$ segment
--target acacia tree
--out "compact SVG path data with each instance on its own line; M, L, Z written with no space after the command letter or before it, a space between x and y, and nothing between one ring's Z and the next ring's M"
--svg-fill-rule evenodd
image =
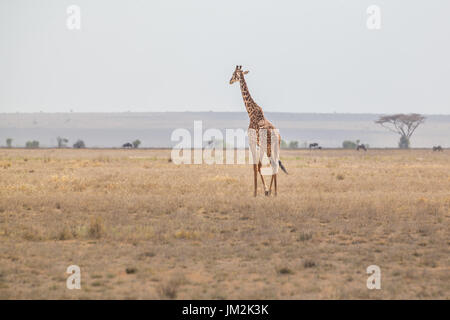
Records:
M138 139L136 139L136 140L132 142L134 148L138 148L141 143L142 142Z
M62 148L66 147L66 143L68 143L68 139L64 138L58 136L57 139L58 148Z
M418 127L425 121L426 117L419 114L411 113L413 114L398 114L382 116L374 122L379 124L387 129L400 135L399 148L405 149L409 148L410 144L410 139L413 134Z

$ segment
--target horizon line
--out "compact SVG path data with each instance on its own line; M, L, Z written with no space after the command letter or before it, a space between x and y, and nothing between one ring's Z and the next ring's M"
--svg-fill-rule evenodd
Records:
M136 114L141 113L248 113L245 111L215 111L211 110L207 111L192 111L186 110L184 111L80 111L82 112L74 111L56 111L48 112L44 111L28 112L14 111L16 112L0 112L0 115L25 114L111 114L134 113ZM271 113L294 114L303 114L326 115L374 115L397 114L402 114L401 112L391 113L370 113L368 112L364 113L342 112L296 112L274 111L265 111L265 113ZM450 114L438 113L419 113L423 115L434 116L450 116ZM417 113L415 112L409 112L412 113Z

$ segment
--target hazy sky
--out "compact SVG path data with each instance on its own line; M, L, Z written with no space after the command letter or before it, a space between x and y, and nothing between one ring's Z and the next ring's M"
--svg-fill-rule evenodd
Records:
M403 0L313 0L307 1L225 0L153 0L149 1L73 0L0 0L0 112L14 112L121 111L244 111L239 85L230 86L228 82L237 63L250 72L246 78L253 98L265 111L381 113L408 112L450 114L450 0L419 1ZM381 30L369 30L366 25L368 6L375 4L381 8ZM81 10L81 30L69 30L66 25L68 5L78 5Z

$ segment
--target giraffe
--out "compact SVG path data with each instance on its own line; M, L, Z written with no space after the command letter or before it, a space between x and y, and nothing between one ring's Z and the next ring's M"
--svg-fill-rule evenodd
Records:
M275 197L277 194L277 180L278 166L287 174L286 170L279 158L279 153L281 137L278 131L272 123L265 118L262 108L255 103L250 94L245 80L244 75L249 73L249 71L243 71L241 66L237 66L230 80L230 86L239 80L242 95L244 102L250 121L248 129L248 133L250 149L253 159L254 185L254 196L257 197L257 176L260 175L266 196L271 195L272 183L274 186ZM272 167L272 175L269 189L267 187L261 172L262 160L265 151ZM259 153L257 150L259 147Z

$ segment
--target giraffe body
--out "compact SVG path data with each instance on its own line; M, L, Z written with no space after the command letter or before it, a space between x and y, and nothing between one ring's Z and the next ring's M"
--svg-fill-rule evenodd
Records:
M244 102L250 121L248 129L248 134L250 150L253 158L254 170L254 194L256 197L257 191L257 172L260 176L264 187L265 194L269 195L272 187L272 183L274 183L275 189L275 196L277 193L277 179L278 167L281 166L282 170L287 173L279 158L279 152L281 141L281 136L275 126L265 118L262 108L253 100L249 92L244 76L249 71L242 71L242 66L236 66L236 69L230 81L230 85L239 80L242 95ZM261 172L262 161L265 153L270 160L270 164L272 169L272 177L269 189L268 190Z

